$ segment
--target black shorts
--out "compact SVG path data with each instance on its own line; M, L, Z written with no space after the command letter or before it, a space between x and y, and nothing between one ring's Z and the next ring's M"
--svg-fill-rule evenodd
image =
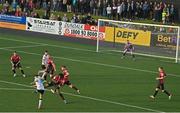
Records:
M157 88L163 90L164 90L164 83L158 83Z
M67 81L63 84L67 85L71 85L70 81Z
M22 67L20 63L17 64L17 62L13 62L13 68L22 68Z
M51 67L47 67L47 69L48 70L44 71L50 74L54 74L54 70L53 67L49 66Z
M58 84L51 81L51 82L48 83L48 87L54 86L58 85Z
M41 65L41 67L43 70L47 68L46 67L45 65Z
M44 90L37 90L39 93L43 95L44 94Z

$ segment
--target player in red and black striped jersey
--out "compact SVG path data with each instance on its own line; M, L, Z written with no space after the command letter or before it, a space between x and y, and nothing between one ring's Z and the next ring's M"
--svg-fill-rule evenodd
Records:
M71 88L77 91L78 94L80 94L80 90L69 81L69 74L68 70L66 66L61 66L61 69L60 69L63 75L62 81L62 85L67 85Z
M16 68L20 69L22 74L23 74L23 77L26 77L23 70L20 62L21 62L21 58L16 52L16 50L11 57L10 60L10 61L12 65L12 70L15 78L16 74Z
M69 87L77 91L78 94L80 94L80 90L69 81L69 73L66 67L67 66L61 66L61 68L60 69L62 74L60 75L62 75L60 79L59 80L60 86L68 85ZM55 91L55 90L54 89L54 91Z
M55 75L51 80L51 82L50 82L46 85L46 89L48 87L54 87L54 91L52 88L51 91L51 92L55 93L56 91L58 94L64 102L66 105L67 103L67 102L64 97L60 90L61 85L62 87L63 74L58 74L60 75Z
M54 73L55 70L56 72L56 67L51 56L49 54L48 57L47 66L42 76L46 81L47 76L48 72L50 74L50 78L52 78Z
M166 76L166 74L163 68L164 67L159 67L158 69L159 73L159 77L156 78L157 81L158 79L158 84L155 90L154 95L150 96L150 97L154 99L160 89L163 93L164 93L168 95L170 101L172 95L166 90L165 91L164 84L164 80Z

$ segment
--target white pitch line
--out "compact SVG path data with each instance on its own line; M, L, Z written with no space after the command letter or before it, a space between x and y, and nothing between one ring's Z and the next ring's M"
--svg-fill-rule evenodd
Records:
M0 49L10 49L13 48L11 49L22 48L30 48L35 47L44 46L46 45L41 45L43 44L39 45L31 45L21 46L9 47L0 47Z
M155 112L159 112L163 113L165 112L153 109L142 107L128 104L117 102L108 100L100 99L92 97L80 95L78 95L70 93L62 92L64 94L77 97L83 98L96 101L108 103L112 104L119 105L127 107L139 109L147 111ZM15 85L22 86L30 88L31 88L33 87L28 85L17 83L6 81L0 80L1 83L5 83ZM30 90L32 89L27 89ZM46 90L49 91L51 90Z
M47 46L56 47L62 48L75 50L82 51L86 51L96 53L96 51L88 49L75 48L62 46L58 45L53 45L45 43L41 43L37 42L27 41L14 39L10 39L2 38L0 37L1 40L6 40L13 41L26 43L35 44Z
M121 66L108 64L101 63L88 61L81 60L68 58L63 57L53 56L53 58L61 59L66 60L73 61L74 62L78 62L90 64L103 66L106 67L116 68L128 70L139 71L141 72L152 73L156 74L158 72L153 71L140 69L136 68L133 68ZM23 51L17 51L19 52L27 54L41 56L41 54L29 52ZM169 76L178 77L180 77L180 75L172 74L168 73ZM1 49L4 50L9 51L13 51L15 50L9 49Z
M30 91L35 89L31 89L19 88L0 88L0 90L5 90L18 91Z

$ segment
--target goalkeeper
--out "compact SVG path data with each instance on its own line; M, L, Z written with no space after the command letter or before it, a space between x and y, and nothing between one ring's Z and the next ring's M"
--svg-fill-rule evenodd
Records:
M125 43L123 54L121 58L123 59L128 51L132 56L132 57L135 61L135 55L133 53L134 49L134 45L133 47L132 43L128 42L130 41L128 39L126 45Z

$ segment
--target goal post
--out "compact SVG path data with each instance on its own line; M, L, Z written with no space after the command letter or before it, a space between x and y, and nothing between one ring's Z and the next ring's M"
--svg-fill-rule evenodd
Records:
M151 24L139 23L122 21L118 21L103 19L98 19L98 33L99 34L99 29L102 27L106 28L105 29L105 37L103 40L98 37L100 36L98 35L97 40L97 43L96 52L103 52L118 53L123 51L124 44L125 44L128 39L135 47L135 54L139 55L155 57L170 59L174 59L176 63L180 61L180 48L179 44L180 44L179 40L180 32L180 28L179 26L161 25Z

